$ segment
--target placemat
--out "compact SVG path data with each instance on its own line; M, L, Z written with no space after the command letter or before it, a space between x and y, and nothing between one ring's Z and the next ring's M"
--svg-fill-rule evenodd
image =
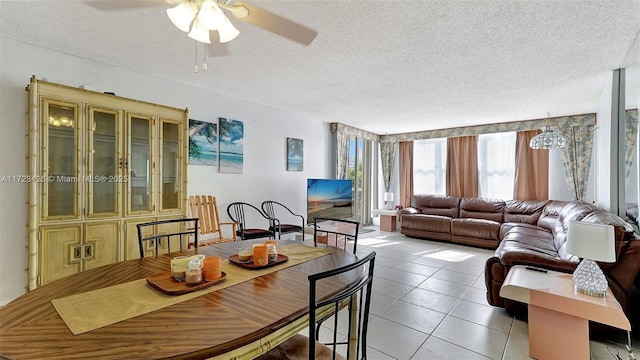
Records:
M329 254L333 250L326 248L317 248L296 244L290 244L279 248L279 252L288 256L289 260L282 264L260 270L251 270L242 268L232 264L226 259L222 261L221 268L227 275L227 279L223 283L198 291L178 296L165 295L148 286L145 278L109 287L56 299L51 301L56 310L73 334L77 335L141 315L240 283L248 280Z

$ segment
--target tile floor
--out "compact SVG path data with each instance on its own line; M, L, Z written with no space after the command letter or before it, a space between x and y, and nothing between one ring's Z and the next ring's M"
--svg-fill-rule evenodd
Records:
M377 230L361 235L358 243L359 253L375 250L377 254L368 339L369 348L368 359L409 359L416 360L439 359L528 359L528 336L527 323L511 316L503 309L488 305L485 295L484 266L486 259L492 255L493 251L438 242L409 238L397 232L384 232ZM626 335L622 333L616 339L591 340L591 359L616 359L609 352L619 350L621 359L628 359L624 346ZM634 353L640 359L640 340L634 338Z

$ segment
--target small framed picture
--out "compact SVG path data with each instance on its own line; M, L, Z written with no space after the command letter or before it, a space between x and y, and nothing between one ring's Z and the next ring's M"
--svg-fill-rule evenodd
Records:
M287 171L303 171L303 140L294 138L287 138L287 159L286 157L287 165Z

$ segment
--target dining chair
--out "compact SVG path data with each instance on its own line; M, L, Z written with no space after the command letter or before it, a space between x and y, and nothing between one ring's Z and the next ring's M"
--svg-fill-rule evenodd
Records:
M233 222L237 223L236 235L242 240L262 238L275 238L275 234L269 227L269 217L264 214L260 209L248 203L242 202L232 202L227 207L227 213ZM266 220L267 226L263 227L256 226L254 220L255 218L259 219L262 218ZM249 215L251 218L247 219Z
M348 245L351 243L353 247L353 254L356 254L358 235L360 224L359 222L350 220L325 218L314 218L314 245L323 244L340 248L344 250L348 250Z
M264 213L269 217L270 223L270 230L278 234L278 239L280 239L282 234L304 232L305 220L303 216L295 213L286 206L278 202L270 200L262 202L261 207ZM284 221L292 219L294 217L299 218L301 222L298 224L281 223Z
M237 225L235 222L220 222L219 214L216 197L209 195L189 195L189 205L191 216L199 218L200 230L200 239L199 246L211 245L220 243L237 241L236 229ZM231 236L225 237L223 233L224 233ZM227 231L223 232L223 228L228 229Z
M190 236L193 240L194 247L198 246L199 218L181 218L177 219L162 220L142 223L136 225L137 229L139 245L140 257L144 258L147 251L153 250L157 257L162 249L168 253L172 252L171 247L171 241L178 241L180 251L190 242Z
M376 253L372 252L367 255L348 265L308 276L309 284L309 338L299 333L256 359L263 360L276 360L289 359L293 360L340 359L353 360L360 359L367 360L367 334L371 300L373 277ZM337 280L346 273L353 271L360 273L360 278L355 285L328 297L319 290L318 283L327 285L325 279ZM331 308L333 313L333 335L330 343L321 343L317 340L316 323L316 314L319 309L326 310ZM348 317L346 336L343 342L340 333L339 318L344 316ZM349 339L357 339L354 350ZM346 357L337 352L339 346L344 346L342 352ZM348 311L339 311L346 306ZM352 353L356 357L350 357Z

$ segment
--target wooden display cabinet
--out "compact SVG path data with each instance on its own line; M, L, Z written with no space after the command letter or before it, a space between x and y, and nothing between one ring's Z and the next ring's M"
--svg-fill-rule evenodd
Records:
M27 167L30 181L28 185L28 290L71 274L106 264L139 257L136 228L132 224L164 218L178 218L186 215L187 207L188 111L184 109L174 108L38 80L34 76L27 88L28 104L28 146Z

